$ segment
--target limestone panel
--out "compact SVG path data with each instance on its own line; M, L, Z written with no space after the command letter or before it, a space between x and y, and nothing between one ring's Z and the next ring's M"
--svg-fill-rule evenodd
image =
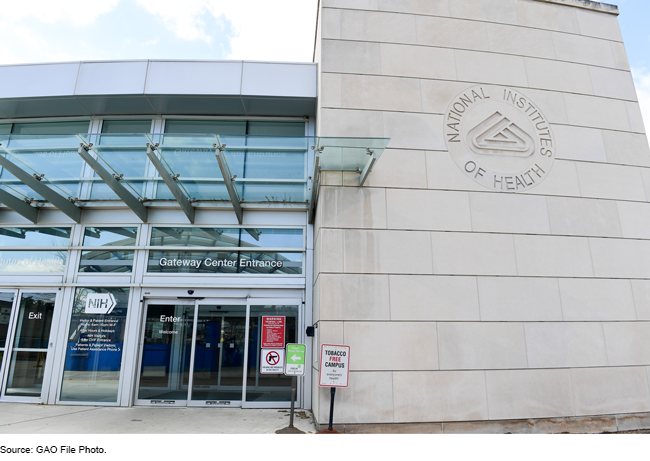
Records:
M528 81L526 67L525 58L517 56L459 50L455 50L458 78L458 80L470 82L506 85L525 87L529 86Z
M533 88L591 95L593 94L593 90L590 78L589 67L585 65L559 61L554 61L542 59L526 58L525 60L528 79L528 85Z
M320 31L322 39L341 39L341 10L337 9L323 8L320 13L321 15Z
M439 364L441 370L476 369L494 369L527 368L527 363L523 323L453 322L438 322L438 338Z
M382 75L413 77L432 79L456 80L455 56L453 50L449 49L426 46L420 46L387 44L383 43L380 48L381 54L381 71Z
M589 67L594 94L598 96L635 101L637 100L636 90L634 84L631 73L628 71L610 69L599 67Z
M431 240L428 232L404 231L354 230L344 230L344 272L351 273L432 274L433 270L431 254Z
M614 68L619 68L613 49L610 41L573 34L561 33L553 33L553 41L557 59L563 61Z
M615 68L623 70L630 70L629 63L625 46L622 42L609 42L614 56L615 62Z
M378 0L380 10L385 11L417 14L443 16L449 16L450 12L449 5L449 0L438 0L433 2L429 0Z
M542 112L549 121L554 124L568 124L568 118L566 112L562 93L545 90L529 89L521 89L522 94L532 99L540 108Z
M443 136L443 116L432 114L420 114L396 112L383 112L383 119L384 127L383 131L385 137L391 138L390 146L393 148L435 150L445 150L446 147Z
M646 280L631 280L632 286L638 320L650 320L650 281Z
M439 232L431 232L433 255L433 264L434 274L479 275L516 275L517 271L512 235L469 233Z
M580 196L580 188L576 168L576 162L572 161L556 160L551 171L543 182L532 189L527 193L539 195Z
M650 411L650 396L646 374L643 367L612 367L610 368L593 368L571 369L571 377L576 415L611 414L616 413L641 412Z
M406 275L389 275L390 301L390 320L434 321L438 320L453 321L459 321L480 320L476 277L452 276Z
M650 322L615 322L603 324L605 339L610 366L635 365L650 365Z
M650 168L640 168L639 170L643 180L645 193L646 193L646 197L650 197Z
M529 27L561 31L576 34L580 32L577 15L574 8L567 8L559 6L546 4L532 0L521 0L516 2L517 21L519 25Z
M321 78L320 83L321 87L320 100L321 107L334 108L341 108L341 74L321 73Z
M487 28L489 43L489 49L494 52L551 59L555 59L555 53L552 35L552 32L538 29L498 24L487 24Z
M354 40L378 42L391 43L404 43L417 44L415 16L411 15L381 12L350 10L341 10L341 38L345 40Z
M487 396L490 419L511 419L540 418L570 416L574 415L573 400L571 393L571 379L569 370L502 370L498 371L486 371Z
M323 108L320 115L321 121L321 131L320 136L339 137L384 137L384 128L383 113L376 111L331 109Z
M601 130L590 128L586 128L564 125L553 125L552 128L556 143L556 158L575 160L598 162L607 162L607 157L606 150Z
M515 5L515 0L466 0L462 2L451 0L450 5L451 16L460 18L484 21L513 24L517 24L517 19Z
M620 219L622 234L623 237L628 238L650 239L650 203L620 201L616 203Z
M378 10L378 0L322 0L322 4L323 8L329 7L332 8L360 9L365 10Z
M371 370L375 371L406 370L438 370L438 356L436 326L436 322L344 322L344 344L349 345L351 349L350 356L350 371Z
M608 365L603 328L599 322L537 322L524 324L526 340L526 346L529 368L535 368L593 367Z
M635 320L636 316L630 280L602 279L568 279L559 279L559 284L564 320L569 321L598 321Z
M642 134L607 130L603 130L602 135L607 154L607 160L611 163L643 166L647 167L650 166L650 151L647 137Z
M438 47L488 51L488 40L487 31L485 23L479 22L436 17L418 16L416 21L418 44Z
M543 196L486 193L470 193L469 198L471 213L471 220L472 230L476 232L491 232L541 234L550 234L550 228L546 200Z
M380 74L380 45L375 43L324 39L320 42L322 47L320 64L321 72L334 72L368 74Z
M338 229L328 229L322 228L320 231L314 254L314 265L316 273L329 272L333 272L338 273L343 272L343 231Z
M587 238L551 236L515 235L514 237L518 274L524 276L554 276L577 277L593 277L593 272L590 255L589 242Z
M617 165L581 162L576 164L581 192L584 197L592 197L639 201L645 201L646 199L644 184L639 169L633 167Z
M424 151L410 150L386 149L382 154L380 159L375 165L364 186L369 187L393 187L402 188L427 189L427 173L425 155Z
M336 393L334 417L333 423L347 423L351 424L366 423L393 423L393 407L392 403L393 393L392 374L388 372L351 372L349 378L349 387ZM329 418L330 388L319 388L322 395L321 410L322 419L318 420L327 425Z
M595 277L618 278L650 278L650 241L622 239L610 239L591 238L590 243Z
M562 321L562 310L557 279L552 278L498 277L477 277L480 311L480 317L482 321Z
M346 344L343 342L344 338L343 332L344 324L342 321L319 321L317 328L317 350L315 354L315 365L317 369L320 364L320 352L322 344Z
M432 80L420 80L423 112L442 114L446 111L447 107L456 95L467 89L469 85L463 82L459 82Z
M638 102L629 102L629 101L625 103L627 111L630 124L631 131L638 133L645 133L645 127L644 122Z
M574 94L564 94L565 104L569 122L572 125L624 131L631 131L631 127L628 116L626 103L623 101L610 99L599 97Z
M363 75L342 75L341 82L341 103L343 108L379 110L387 110L413 112L422 112L422 106L419 80L411 78L405 78Z
M587 199L564 197L546 197L552 234L563 235L588 236L621 237L622 233L617 206L617 202L609 200Z
M483 371L431 371L427 372L393 372L393 390L394 422L464 421L471 420L484 420L488 417L485 387L485 376Z
M469 231L473 228L470 216L470 200L467 192L397 189L390 189L386 192L387 224L390 229Z
M609 40L622 42L623 40L618 22L617 16L612 14L604 14L596 11L592 11L584 9L578 9L576 11L580 28L580 33L583 35L597 37Z
M464 190L485 191L485 188L479 185L461 171L449 154L448 152L426 152L426 162L428 185L429 189L452 190ZM648 187L650 190L650 173L648 176Z
M320 298L319 303L321 320L389 320L390 316L388 275L327 274L323 274L319 277L320 289Z
M322 226L337 228L386 228L386 198L384 189L364 187L322 187L318 203L322 210Z

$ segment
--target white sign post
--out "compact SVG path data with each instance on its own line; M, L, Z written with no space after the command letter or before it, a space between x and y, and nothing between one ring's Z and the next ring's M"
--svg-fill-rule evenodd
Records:
M261 349L260 368L260 374L278 374L284 372L284 349Z
M333 345L323 344L321 348L319 378L319 386L324 387L331 387L330 413L328 429L320 432L327 433L339 433L332 428L333 421L334 400L337 387L348 387L349 373L349 365L350 347L343 345Z

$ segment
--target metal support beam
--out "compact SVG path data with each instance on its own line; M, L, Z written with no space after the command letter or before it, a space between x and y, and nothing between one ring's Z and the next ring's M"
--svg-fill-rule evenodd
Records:
M370 154L370 158L365 165L362 171L360 171L359 187L362 187L377 160L376 154L371 150L367 147L366 152L369 156Z
M74 204L71 198L64 197L53 190L41 182L44 175L30 174L9 160L6 156L0 155L0 165L6 169L26 185L32 189L51 203L57 208L77 223L81 223L81 209Z
M38 209L33 207L26 202L12 195L5 191L0 189L0 202L4 204L8 207L35 224L37 223L38 213Z
M88 145L80 144L78 152L83 159L102 179L123 201L145 224L147 222L148 210L139 199L131 194L120 182L120 178L112 174L101 165L89 152L92 147L92 143Z
M219 143L212 146L216 148L216 157L228 192L239 224L243 224L243 210L241 206L241 201L234 184L234 178L231 173L223 151L225 150L226 145Z
M147 155L165 183L168 187L191 223L194 224L195 218L195 210L189 199L184 193L176 182L178 175L172 176L167 170L160 159L154 152L158 147L157 143L153 145L147 142Z

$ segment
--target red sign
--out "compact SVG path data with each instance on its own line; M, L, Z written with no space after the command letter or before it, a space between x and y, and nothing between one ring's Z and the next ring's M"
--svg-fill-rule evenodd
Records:
M262 316L262 329L261 348L284 348L285 344L285 316Z

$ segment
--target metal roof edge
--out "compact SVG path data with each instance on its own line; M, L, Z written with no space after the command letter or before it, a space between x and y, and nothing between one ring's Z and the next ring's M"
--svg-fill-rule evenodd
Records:
M596 11L611 14L618 15L620 14L618 6L616 5L600 2L588 0L534 0L537 1L558 4Z

